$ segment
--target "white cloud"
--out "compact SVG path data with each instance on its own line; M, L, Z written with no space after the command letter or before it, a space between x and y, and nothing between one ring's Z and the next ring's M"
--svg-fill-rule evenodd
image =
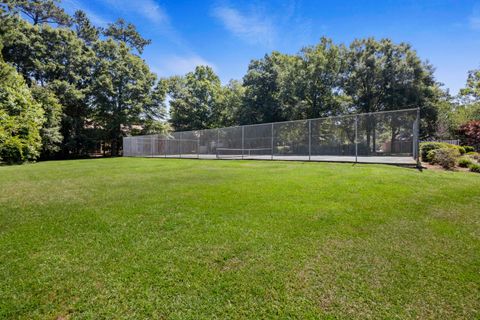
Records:
M149 0L134 2L134 3L140 4L137 6L137 11L141 14L146 17L150 20L154 22L166 22L168 21L168 17L165 11L157 4L153 1Z
M189 72L194 71L195 67L201 65L207 65L211 67L216 71L216 66L212 63L206 60L201 57L196 55L186 56L171 55L161 59L161 61L153 66L152 65L152 70L160 76L183 75Z
M95 13L88 9L83 6L79 1L75 0L63 0L62 4L63 4L64 9L69 13L73 15L73 14L76 10L80 10L84 11L87 15L87 16L91 21L94 25L103 27L107 25L109 21L109 20L105 18L100 15Z
M141 16L147 19L151 22L156 23L165 23L169 21L168 16L164 9L153 0L106 0L104 1L117 10L123 12L132 12Z
M241 39L251 44L264 44L268 46L272 45L275 39L275 30L271 21L268 17L259 15L257 12L252 12L248 14L243 13L234 8L226 6L218 6L213 9L212 15L221 21L225 28Z

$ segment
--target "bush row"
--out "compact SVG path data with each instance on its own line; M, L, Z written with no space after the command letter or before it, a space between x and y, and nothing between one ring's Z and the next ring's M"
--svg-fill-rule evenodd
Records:
M480 165L478 162L480 159L480 153L473 152L474 148L469 146L463 147L446 143L436 142L425 142L420 144L420 149L422 161L426 161L430 163L439 165L448 170L452 170L456 166L467 168L468 167L473 172L480 172Z

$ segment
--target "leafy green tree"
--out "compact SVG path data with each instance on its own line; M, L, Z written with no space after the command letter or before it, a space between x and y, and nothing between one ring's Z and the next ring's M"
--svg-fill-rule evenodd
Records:
M165 134L172 130L169 124L165 119L166 117L166 98L168 90L168 79L160 79L155 86L143 105L143 110L140 116L140 120L137 127L141 127L141 129L132 128L130 132L132 135L139 134Z
M141 54L143 53L144 47L151 43L151 40L143 38L138 32L136 28L133 24L127 22L123 19L119 19L113 23L110 23L103 33L106 37L109 37L117 41L125 42L129 47L137 50Z
M470 120L480 120L480 69L472 70L468 72L467 82L465 88L461 89L460 93L458 98L460 106L457 113L457 124L459 125L464 123Z
M282 77L284 77L288 63L291 60L289 56L277 52L273 52L258 60L252 60L249 65L247 73L243 79L243 84L245 88L244 105L239 116L239 123L244 124L260 123L282 121L288 119L283 110L283 106L280 92L281 92Z
M74 157L87 154L92 143L86 134L85 120L89 117L90 112L88 92L91 81L92 70L95 56L94 51L78 38L72 30L64 28L54 28L48 25L34 26L17 17L12 17L18 22L15 29L8 29L0 22L0 29L3 33L4 53L5 60L13 64L30 85L48 86L55 95L63 107L62 111L61 134L64 138L61 147L61 157Z
M33 98L30 91L23 78L10 66L0 58L0 160L8 163L21 162L36 159L39 155L41 147L41 141L40 130L44 121L42 108Z
M47 87L42 87L35 84L31 89L32 95L36 102L40 104L43 110L45 120L41 129L40 133L42 140L41 158L51 158L59 151L63 137L60 132L61 128L62 106L53 92Z
M159 120L148 119L144 121L142 125L141 130L138 130L138 134L143 135L159 134L164 135L168 134L172 129L169 123L165 121Z
M231 126L239 124L238 119L240 116L243 106L243 101L245 93L245 89L240 81L235 80L231 80L228 84L222 87L216 106L214 113L214 126L222 127L223 126Z
M170 112L170 122L175 130L195 130L213 127L217 120L215 113L221 92L221 85L219 77L215 74L212 68L208 66L197 66L194 72L189 72L183 77L172 77L169 82Z
M373 112L420 107L422 116L421 136L425 138L435 133L435 126L437 114L436 105L439 96L438 86L433 77L433 68L429 65L422 62L408 44L403 43L395 44L389 39L376 40L372 38L356 40L350 45L347 58L347 68L343 88L346 94L352 98L352 107L358 112L366 113ZM366 144L373 149L375 142L375 120L373 119L366 124ZM395 131L395 125L392 121L392 131Z
M93 75L93 79L91 90L92 99L91 104L93 108L95 123L105 131L105 138L111 143L112 155L118 155L121 147L122 138L132 125L141 122L145 103L151 103L152 88L155 82L155 75L151 73L148 67L141 58L131 53L129 47L123 42L117 43L110 39L103 42L97 42L94 47L97 57Z
M81 10L77 10L74 14L73 19L75 32L80 39L84 40L87 45L92 45L92 43L98 40L101 29L93 25L87 16L85 12Z
M71 19L62 8L57 5L61 2L58 0L3 0L9 10L13 12L19 12L30 18L33 25L46 24L56 24L62 26L71 26Z
M345 71L345 64L346 50L344 46L337 46L330 39L322 38L319 44L303 48L298 56L298 62L295 68L290 69L294 76L293 79L287 81L283 86L291 96L295 97L295 104L292 113L296 114L296 118L313 118L329 116L341 114L346 112L346 98L342 89L342 82ZM294 92L289 91L288 88L293 88Z
M466 87L462 89L461 88L460 95L463 98L468 99L467 103L468 102L480 102L480 69L475 69L477 70L469 70L467 80Z

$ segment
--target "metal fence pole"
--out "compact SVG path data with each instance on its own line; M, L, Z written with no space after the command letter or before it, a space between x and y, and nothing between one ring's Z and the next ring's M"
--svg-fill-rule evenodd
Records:
M355 145L355 163L359 162L358 161L358 115L356 115L355 118L355 139L354 137Z
M412 152L414 160L418 159L417 158L416 142L417 138L416 129L417 117L413 123L412 133L413 137L412 142Z
M242 151L242 159L244 159L244 126L241 127L242 131L242 139L241 137L242 141L241 139Z
M417 166L419 168L421 167L421 163L419 153L419 143L420 123L420 108L417 108L417 114L415 124L415 129L414 134L415 136L414 141L415 145L414 147Z
M311 120L308 120L308 145L309 157L309 161L311 161Z
M217 137L216 152L216 157L218 160L219 156L218 150L219 146L219 142L220 138L219 132L220 134L220 129L217 128Z
M197 141L197 159L201 158L199 157L200 153L199 151L201 150L199 150L200 146L200 132L198 132Z
M274 123L272 123L271 126L271 160L273 160L274 152Z
M182 143L182 137L183 135L181 131L180 133L180 138L178 142L179 154L180 158L182 158L182 149L181 151Z

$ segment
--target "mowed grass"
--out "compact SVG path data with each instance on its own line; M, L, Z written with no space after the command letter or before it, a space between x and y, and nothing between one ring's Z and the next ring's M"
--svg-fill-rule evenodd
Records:
M262 318L338 319L397 318L478 319L480 315L480 175L471 173L420 171L392 166L286 162L185 160L117 158L110 159L50 162L0 168L0 318L40 319L163 318L167 319Z

